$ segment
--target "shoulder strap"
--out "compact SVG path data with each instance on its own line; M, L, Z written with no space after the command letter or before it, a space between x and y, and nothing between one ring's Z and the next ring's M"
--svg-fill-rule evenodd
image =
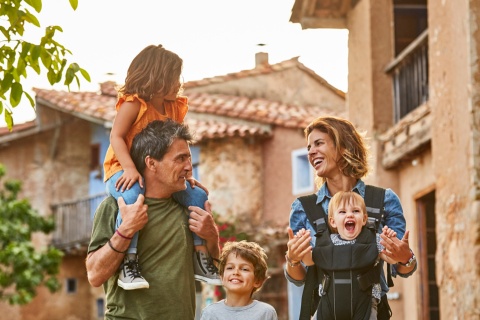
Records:
M384 204L385 190L386 189L370 185L366 185L365 192L365 196L364 198L368 215L368 227L372 227L377 231L380 223L383 218L384 212Z
M384 206L385 190L386 189L370 185L366 185L365 193L365 197L364 197L366 205L369 218L368 222L369 226L374 226L375 230L378 230L378 227L383 218L384 214ZM393 287L394 285L391 273L391 265L387 262L387 279L388 287Z
M318 294L318 274L316 266L310 266L307 270L302 298L300 316L299 320L310 320L312 315L314 314L317 308L320 298ZM302 205L309 221L318 233L322 227L326 227L326 214L321 205L316 206L317 194L311 194L309 195L298 198Z
M324 227L328 227L326 218L327 216L321 205L316 205L317 195L315 194L311 194L306 196L300 197L298 199L302 204L304 210L310 222L315 229L317 233L326 229Z

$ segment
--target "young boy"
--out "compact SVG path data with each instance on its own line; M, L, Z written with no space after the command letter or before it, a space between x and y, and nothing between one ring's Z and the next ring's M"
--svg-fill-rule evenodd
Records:
M330 234L331 241L333 246L354 245L357 239L367 222L368 216L364 200L358 193L351 192L337 192L332 198L329 204L328 213L328 222L333 233ZM377 320L377 305L381 298L380 275L377 282L372 285L372 305L369 320ZM391 264L397 263L383 253L384 248L380 243L380 234L376 233L376 244L379 254L377 259L375 265L378 263L378 259L382 259ZM303 263L308 266L316 265L315 260L315 252L310 251L302 259ZM385 226L381 232L389 238L396 237L396 232ZM319 292L323 295L328 295L328 288L319 287ZM301 229L296 236L301 236L306 233L305 229Z
M257 243L244 241L237 242L228 242L225 244L220 257L219 272L226 295L225 299L210 305L203 309L202 313L201 320L222 320L226 319L231 320L278 320L275 309L269 304L252 299L253 293L260 289L267 278L267 257L264 250Z

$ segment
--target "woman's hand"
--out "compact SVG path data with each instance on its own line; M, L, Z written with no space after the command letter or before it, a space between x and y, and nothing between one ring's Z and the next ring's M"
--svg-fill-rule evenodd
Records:
M311 238L309 230L302 229L294 236L293 231L289 226L287 230L289 238L287 244L288 250L286 254L289 259L293 262L301 261L308 252L311 252L312 248L310 244Z
M380 243L385 247L384 254L391 259L395 261L402 262L406 262L410 259L412 255L411 251L409 247L409 240L408 242L409 231L407 230L401 240L396 237L396 233L394 237L388 237L388 233L390 229L385 225L382 230L382 234L380 236L382 239Z

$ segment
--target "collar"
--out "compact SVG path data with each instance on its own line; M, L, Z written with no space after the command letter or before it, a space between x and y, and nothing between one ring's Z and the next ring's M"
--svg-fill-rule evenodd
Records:
M331 199L332 197L327 187L327 183L325 182L320 188L317 193L317 197L316 204L322 203L326 198ZM364 199L365 195L365 183L360 179L359 179L356 184L352 190L352 191L356 192L362 196Z

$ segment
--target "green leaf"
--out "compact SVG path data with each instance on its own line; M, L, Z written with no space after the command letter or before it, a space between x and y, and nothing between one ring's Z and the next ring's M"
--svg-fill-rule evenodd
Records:
M11 111L10 111L6 109L4 111L4 118L8 128L10 131L13 127L13 119Z
M69 0L70 4L74 11L75 10L76 10L78 6L78 0Z
M21 94L22 96L23 90L22 85L18 82L14 82L12 85L10 97L10 105L11 103L12 107L15 107L20 103L21 99Z
M90 76L88 72L82 68L80 68L80 71L83 77L89 82L91 82L91 80Z
M69 85L70 85L73 80L75 74L73 70L70 68L68 68L65 75L65 80L64 84L68 86Z
M34 8L37 13L39 13L42 9L42 1L40 0L25 0L25 2Z
M34 106L35 106L35 102L31 95L29 93L25 92L24 93L24 94L27 98L29 101L31 106L35 109Z
M26 11L25 16L26 14L25 21L26 21L36 26L37 27L41 27L41 26L37 18L33 15L27 10Z

